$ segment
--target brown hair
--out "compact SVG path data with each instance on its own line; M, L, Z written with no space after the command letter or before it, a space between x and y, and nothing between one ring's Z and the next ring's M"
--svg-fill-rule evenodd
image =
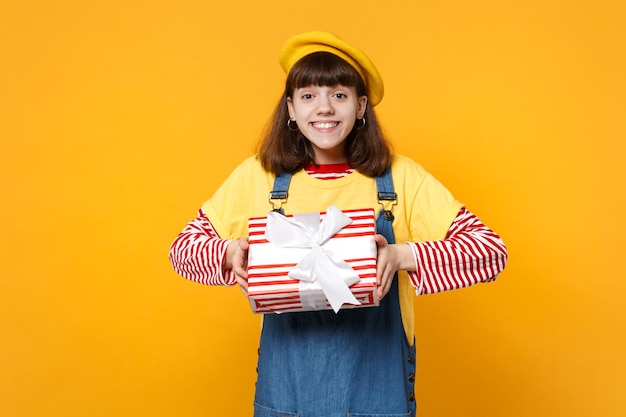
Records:
M258 157L264 169L275 174L286 172L294 173L315 162L313 147L300 131L291 131L287 125L288 118L287 97L291 98L295 89L312 85L321 86L330 86L341 85L355 88L359 97L367 94L364 82L356 70L343 59L329 52L316 52L302 58L294 65L287 78L284 92L270 119L260 140ZM364 115L367 122L362 128L357 120L355 127L346 139L345 151L348 165L365 175L372 176L379 175L391 165L391 147L383 133L372 107L368 101Z

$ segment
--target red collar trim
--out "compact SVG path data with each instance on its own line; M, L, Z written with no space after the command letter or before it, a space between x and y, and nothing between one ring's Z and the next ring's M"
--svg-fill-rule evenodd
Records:
M322 164L318 165L311 163L304 169L308 172L313 173L340 173L345 172L351 169L348 163L344 162L345 163L331 164Z

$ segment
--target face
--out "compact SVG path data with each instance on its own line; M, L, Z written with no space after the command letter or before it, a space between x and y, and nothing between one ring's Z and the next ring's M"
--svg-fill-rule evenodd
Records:
M303 88L299 88L294 91L293 98L288 98L287 102L290 118L296 122L301 133L312 143L315 154L315 162L319 164L341 163L346 161L344 150L345 146L345 140L354 127L356 119L362 118L365 111L367 100L366 96L358 96L355 88L338 85L333 87L323 86L311 86Z

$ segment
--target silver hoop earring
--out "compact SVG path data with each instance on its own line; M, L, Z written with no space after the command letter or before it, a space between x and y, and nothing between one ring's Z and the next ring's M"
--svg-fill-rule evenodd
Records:
M297 132L299 130L297 124L296 125L294 130L291 125L291 122L295 121L289 118L288 118L287 125L288 129L293 132Z
M366 120L364 115L361 119L357 119L357 121L361 121L362 122L361 126L356 127L357 130L360 130L364 128L366 124Z

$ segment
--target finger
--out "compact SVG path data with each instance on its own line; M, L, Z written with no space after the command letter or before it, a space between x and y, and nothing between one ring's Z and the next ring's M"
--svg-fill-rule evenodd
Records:
M236 278L236 280L241 290L247 295L248 284L247 279L237 275Z
M376 282L377 286L380 286L382 281L382 275L381 271L377 268L376 278Z
M388 292L387 283L387 279L383 277L381 280L381 284L378 286L377 291L379 299L382 300L387 293Z
M388 263L384 269L381 273L381 282L377 290L378 291L379 299L382 299L390 290L394 280L395 276L395 271Z
M377 266L376 275L377 285L381 285L383 281L383 277L385 276L385 272L388 268L388 264L389 264L385 251L379 251L377 261Z
M243 280L247 282L248 278L248 274L247 274L246 270L243 269L239 267L235 268L233 268L233 272L237 278Z
M382 300L387 294L389 290L388 285L387 287L386 283L377 288L377 292L379 300Z
M377 294L379 299L382 299L386 293L385 288L385 278L384 271L381 271L377 276Z

